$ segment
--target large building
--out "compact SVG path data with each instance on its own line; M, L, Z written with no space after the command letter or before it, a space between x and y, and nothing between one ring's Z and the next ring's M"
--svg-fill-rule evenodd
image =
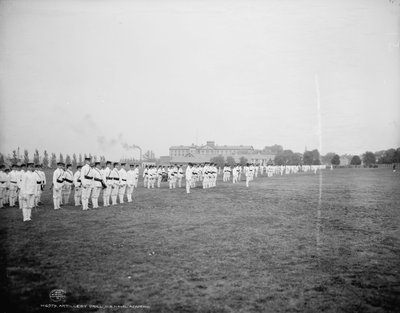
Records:
M273 162L275 155L270 154L266 154L259 150L255 150L252 146L244 146L242 145L238 146L216 145L214 141L207 141L206 145L198 146L193 144L189 146L173 146L169 148L170 153L169 154L171 163L186 163L188 162L201 163L209 161L214 157L220 155L226 158L226 157L230 156L234 158L236 162L239 162L240 158L245 157L249 162L258 163L262 163Z

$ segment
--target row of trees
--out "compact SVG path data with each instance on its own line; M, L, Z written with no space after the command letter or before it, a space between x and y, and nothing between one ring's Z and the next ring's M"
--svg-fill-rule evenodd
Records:
M13 150L11 157L9 161L13 164L21 162L27 163L31 161L36 164L43 164L44 167L48 168L52 168L56 167L57 162L63 162L67 164L72 164L75 168L79 164L83 163L84 158L89 157L95 162L98 161L103 163L106 161L104 156L98 156L84 153L86 154L79 153L78 155L74 153L71 157L68 153L64 156L61 152L58 157L58 159L55 153L50 154L45 150L42 157L36 148L32 159L30 158L28 150L25 150L21 159L16 150ZM0 153L0 164L5 164L5 159L4 155Z

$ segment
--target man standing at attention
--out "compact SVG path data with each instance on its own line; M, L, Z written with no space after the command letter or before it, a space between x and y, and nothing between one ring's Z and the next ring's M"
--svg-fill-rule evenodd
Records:
M132 202L132 196L134 188L135 179L134 164L130 164L130 168L127 173L127 188L126 186L127 200L128 202Z
M64 171L63 169L64 163L58 161L57 165L57 169L54 171L53 176L53 198L54 208L55 210L60 209L62 190L64 183L64 178L63 180L64 175Z
M188 165L186 169L185 175L186 185L186 192L189 193L190 193L191 182L192 176L192 163L188 163Z
M22 174L21 178L20 191L21 206L23 214L23 221L31 221L31 211L35 204L35 198L37 191L37 175L33 172L33 168L34 164L32 163L28 163L26 172Z
M124 202L124 198L126 190L127 178L127 173L125 169L125 167L126 163L121 163L121 167L119 171L120 175L120 185L118 195L119 193L119 200L122 205Z
M81 205L80 202L82 193L81 180L80 175L81 177L81 170L82 166L80 165L77 166L77 171L75 172L73 180L74 184L74 196L75 206L79 206Z
M66 169L64 173L64 184L62 192L63 198L63 204L68 206L73 182L73 173L71 169L72 165L73 164L67 164L66 167Z
M81 172L81 177L80 177L82 185L82 209L84 210L88 210L89 208L89 199L91 195L93 180L93 174L92 172L93 170L90 165L91 158L86 156L85 161L85 165L82 167Z

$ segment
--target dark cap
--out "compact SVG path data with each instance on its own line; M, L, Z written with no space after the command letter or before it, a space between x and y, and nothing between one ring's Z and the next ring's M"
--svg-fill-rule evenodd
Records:
M58 162L57 165L65 166L63 165L66 165L62 162Z
M68 167L72 167L72 164L69 163L65 166Z
M94 165L97 166L95 165L100 165L100 162L95 162Z
M82 165L77 165L77 169L78 169L82 168Z
M111 161L107 161L106 164L107 165L108 164L112 164L112 162Z
M118 165L119 163L118 162L114 162L113 165L114 166Z
M86 157L84 158L86 162L86 160L90 161L92 159L90 157Z

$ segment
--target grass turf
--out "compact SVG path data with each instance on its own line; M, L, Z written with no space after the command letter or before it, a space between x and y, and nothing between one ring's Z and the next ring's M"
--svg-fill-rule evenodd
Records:
M126 308L108 308L104 306L144 305L150 308L135 308L135 312L393 312L400 311L400 174L384 169L341 169L323 171L321 176L307 173L271 177L258 177L246 188L243 181L237 184L219 182L216 188L205 190L197 188L187 195L184 188L169 191L165 182L160 189L149 190L140 186L135 192L133 203L86 211L74 206L63 206L61 210L53 210L50 190L45 191L42 201L47 204L33 211L33 222L22 223L22 213L19 209L9 208L0 210L1 232L2 293L12 308L7 311L51 312L83 311L79 308L44 308L43 304L52 304L48 293L53 289L64 289L67 293L65 305L98 305L102 308L85 308L84 311L112 312L128 312Z

